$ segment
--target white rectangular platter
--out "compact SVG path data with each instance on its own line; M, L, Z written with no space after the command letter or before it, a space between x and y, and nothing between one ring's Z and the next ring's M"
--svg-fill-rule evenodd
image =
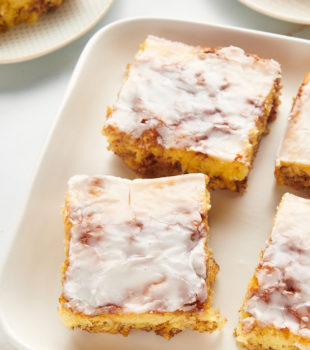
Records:
M232 332L238 320L238 311L246 290L247 284L258 261L259 252L263 248L271 227L276 208L282 194L289 189L277 187L273 175L275 158L285 127L292 100L303 77L310 68L310 42L286 37L226 27L164 19L132 19L115 23L104 28L91 39L78 62L56 124L49 138L30 192L29 198L0 281L0 310L2 323L10 340L18 349L45 350L138 350L147 349L154 350L213 349L237 349ZM271 124L271 133L263 139L249 179L247 191L242 195L219 190L212 193L212 207L209 218L211 239L210 244L221 269L215 285L214 304L228 320L224 330L211 335L190 331L183 332L168 341L151 333L135 331L126 338L119 335L93 334L77 330L69 331L61 323L57 315L58 298L60 294L60 269L63 259L63 228L61 211L68 178L75 174L109 174L131 178L135 176L123 162L106 149L106 142L101 133L106 107L114 102L125 72L126 64L131 62L140 44L149 33L154 35L195 45L199 44L213 47L235 45L266 58L273 58L281 62L283 73L283 84L282 101L277 120Z

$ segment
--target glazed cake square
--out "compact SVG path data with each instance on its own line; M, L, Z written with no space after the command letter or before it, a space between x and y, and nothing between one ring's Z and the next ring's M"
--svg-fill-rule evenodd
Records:
M273 350L301 350L310 348L310 227L309 223L310 213L310 200L302 198L286 193L281 200L269 239L264 250L261 255L261 259L251 280L240 313L240 320L236 332L237 341L240 345L249 349Z
M120 333L126 336L133 329L151 330L168 339L185 328L189 328L203 332L210 332L222 327L225 321L212 307L211 284L214 280L218 269L208 245L208 230L207 217L210 206L209 193L206 188L208 180L204 174L191 174L181 176L153 179L141 179L131 180L108 176L75 176L70 179L64 207L65 241L65 262L62 269L63 275L63 288L60 300L59 315L65 326L71 329L79 328L92 332Z
M279 63L271 59L264 59L248 53L237 47L211 48L199 46L190 46L149 35L142 45L132 64L127 70L127 76L120 90L117 101L107 112L107 118L102 132L107 138L111 150L120 157L137 173L143 177L154 177L190 173L204 173L210 176L210 188L228 188L235 191L245 188L248 175L251 167L262 135L268 131L267 122L275 118L279 99L281 70Z
M309 191L310 187L310 118L309 114L310 110L310 73L307 73L299 89L291 110L285 135L283 139L279 154L276 161L275 176L279 185L288 185L298 189L305 189Z

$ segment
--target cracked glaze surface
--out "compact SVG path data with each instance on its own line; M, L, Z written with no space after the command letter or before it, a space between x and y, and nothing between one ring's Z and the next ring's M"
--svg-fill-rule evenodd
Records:
M200 173L180 176L148 180L137 179L132 181L109 176L96 176L92 177L81 175L70 178L67 199L68 220L72 225L69 252L69 265L65 273L63 293L67 301L66 306L77 312L81 312L88 315L95 315L101 312L116 312L121 308L122 312L131 312L140 313L149 311L170 312L178 310L198 310L207 299L206 280L206 254L205 247L207 232L203 219L208 209L206 202L206 187L205 176Z

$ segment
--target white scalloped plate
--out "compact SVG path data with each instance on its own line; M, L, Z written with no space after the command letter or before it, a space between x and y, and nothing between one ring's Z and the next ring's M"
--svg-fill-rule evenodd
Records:
M304 24L310 24L310 0L238 0L238 1L252 9L256 11L271 17L282 20L295 23Z
M31 24L23 24L11 29L7 32L0 35L0 64L20 62L36 58L42 56L58 49L70 43L78 38L89 30L101 19L111 6L113 0L64 0L64 3L57 9L41 17L38 22Z
M237 350L232 331L237 323L239 309L249 280L259 259L259 252L264 246L270 231L277 204L286 189L276 187L273 173L275 156L285 127L293 96L309 67L310 41L254 31L184 21L148 18L119 21L103 28L89 42L83 52L76 67L65 97L64 103L44 150L31 188L26 206L10 249L9 255L0 278L0 318L9 340L19 349L26 350L184 350L192 349L201 350ZM63 244L63 226L61 212L67 180L74 174L107 174L131 178L135 176L120 159L106 149L106 141L100 132L105 118L106 106L112 104L121 85L127 64L131 62L141 43L149 33L195 45L199 44L212 47L234 45L266 58L273 57L283 65L283 86L282 101L277 120L270 125L271 133L263 138L249 178L247 191L243 194L237 194L226 191L213 191L211 197L212 208L209 217L211 245L220 269L214 289L214 304L228 320L224 330L210 335L191 331L182 332L169 341L150 333L135 330L126 339L120 335L92 334L78 330L70 331L63 326L57 315L58 298L61 290L61 281L60 267L64 259Z

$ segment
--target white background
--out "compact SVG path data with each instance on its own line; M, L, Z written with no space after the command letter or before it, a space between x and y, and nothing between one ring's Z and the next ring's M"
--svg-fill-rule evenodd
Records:
M55 120L74 67L88 39L99 29L107 24L119 19L140 16L151 16L176 18L243 27L305 38L310 38L310 27L275 20L259 14L243 6L235 0L115 0L110 10L98 25L80 39L66 47L46 56L28 62L9 65L0 65L0 197L0 270L4 262L28 193L40 155L50 130ZM0 350L13 350L6 341L0 330Z

